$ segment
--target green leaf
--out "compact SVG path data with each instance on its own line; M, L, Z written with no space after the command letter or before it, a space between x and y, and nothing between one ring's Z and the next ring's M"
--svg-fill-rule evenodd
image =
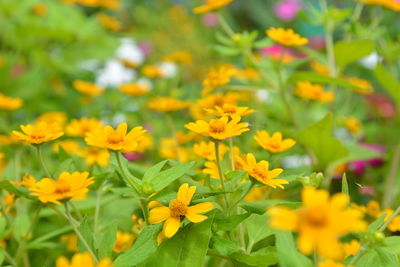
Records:
M79 226L79 230L83 237L86 241L92 250L94 250L93 245L93 236L92 229L89 223L88 217L86 215L81 222ZM78 247L80 251L87 251L86 247L85 247L82 242L78 237Z
M233 240L228 240L223 238L218 235L213 235L211 240L212 246L212 248L216 250L219 254L224 256L228 256L240 248L240 246L239 242L231 241Z
M304 129L300 132L298 137L298 141L306 147L312 150L315 155L317 162L315 169L323 171L329 164L335 161L348 155L348 151L344 145L337 139L333 137L332 133L333 127L333 118L331 113L328 113L323 119L316 123Z
M358 267L374 266L375 267L383 267L380 263L379 257L374 249L370 249L363 255L362 255L356 263L355 266Z
M357 40L355 41L339 41L335 43L334 48L335 60L336 64L339 68L343 68L347 65L360 59L367 56L373 52L375 46L374 41L368 40Z
M156 164L150 168L144 173L142 181L143 180L145 182L150 182L152 178L153 177L157 175L165 165L168 161L167 159Z
M146 266L168 267L172 266L187 267L202 267L204 263L210 240L211 234L211 227L214 216L212 213L206 221L194 224L191 223L182 229L179 229L178 233L171 238L163 242L160 247L157 254L154 257Z
M19 213L15 219L13 225L14 236L18 241L25 235L26 235L30 225L30 217L29 219L28 213Z
M245 254L242 252L237 252L229 256L235 260L250 266L266 267L277 263L277 257L276 252L274 248L264 248L256 252L249 254Z
M156 240L157 236L161 229L162 223L157 225L151 225L144 228L140 234L138 238L130 250L117 257L113 263L117 267L129 267L138 265L144 262L152 256L157 250L157 244Z
M326 84L330 84L340 86L347 88L356 88L357 86L347 81L343 80L339 78L335 78L322 75L314 72L300 71L299 72L295 72L289 77L288 82L291 83L295 83L299 81L307 81L315 83Z
M348 184L346 176L346 173L343 173L342 180L342 193L347 194L345 195L349 195L349 191Z
M372 233L378 230L380 226L384 223L384 220L387 215L386 213L384 214L383 214L368 226L367 231L371 233Z
M291 208L296 208L300 206L301 206L301 202L293 202L284 200L280 200L276 199L278 200L264 200L246 203L241 203L240 206L247 211L252 213L261 214L259 215L265 214L266 210L270 207L275 205L279 205Z
M0 182L0 189L3 189L7 191L16 195L17 196L33 200L36 200L37 198L33 196L30 195L30 191L24 188L18 187L14 185L9 181L7 180L5 180Z
M375 250L376 251L380 262L382 266L399 266L400 264L396 254L393 253L389 251L384 248L377 247Z
M95 245L98 249L98 254L99 258L102 258L111 257L113 248L115 244L116 239L117 225L118 225L114 220L109 226L105 228L106 231L100 235L98 239L97 238L98 244Z
M392 236L385 238L384 243L384 248L388 251L395 254L400 254L400 236Z
M194 163L195 162L188 162L190 163L183 164L173 167L161 172L154 176L148 179L147 183L148 182L152 184L155 192L159 192L171 183L184 175L193 167Z
M239 214L230 216L226 218L221 218L215 219L215 223L218 230L223 231L229 231L233 229L244 220L248 218L251 214L252 213L245 213L243 214Z
M393 98L395 101L397 106L400 107L400 82L395 79L385 68L382 64L378 64L374 72L375 76L378 80L379 82Z
M252 214L245 222L246 227L248 232L249 246L252 246L259 241L273 234L272 230L268 225L267 221L268 219L267 215L263 214L265 215Z
M281 267L310 267L314 265L311 260L299 252L296 247L292 233L286 232L282 232L279 231L275 232L276 242L277 253L279 265Z

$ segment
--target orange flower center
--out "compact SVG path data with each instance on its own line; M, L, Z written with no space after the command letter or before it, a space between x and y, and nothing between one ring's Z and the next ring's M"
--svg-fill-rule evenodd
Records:
M226 125L222 121L218 120L214 120L212 121L211 121L209 125L210 131L212 133L221 133L225 131L225 129Z
M313 208L309 208L305 209L302 213L303 213L304 222L308 225L314 228L322 228L327 224L328 220L327 215L324 209L320 207L311 207Z
M267 174L264 169L261 168L257 165L253 167L252 171L252 175L255 177L261 178L261 179L265 180L267 178Z
M30 137L31 139L36 140L40 140L44 139L45 135L43 134L31 134Z
M224 113L232 114L236 113L236 107L234 106L224 106L223 109Z
M56 186L55 191L56 194L60 194L61 195L66 193L70 191L71 190L70 185L66 182L61 180L60 182L59 180Z
M174 217L182 217L186 216L188 209L187 205L183 202L180 200L176 199L174 200L173 200L170 206L171 216Z
M108 143L112 145L117 145L123 142L125 140L123 140L124 138L118 135L109 135L107 138L107 143Z

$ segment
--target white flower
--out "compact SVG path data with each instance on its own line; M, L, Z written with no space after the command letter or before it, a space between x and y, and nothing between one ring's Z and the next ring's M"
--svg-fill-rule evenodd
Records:
M269 91L266 89L258 89L256 92L256 99L260 102L265 103L263 102L268 103L272 102L271 101L271 98L270 91Z
M119 47L116 52L116 58L126 60L136 65L138 65L142 64L145 58L144 54L136 44L134 40L130 38L121 38L120 41L121 41L121 45Z
M117 87L121 84L126 83L131 81L135 78L136 74L134 70L127 68L121 63L117 60L110 60L106 62L105 67L98 72L96 79L96 84L103 87Z
M371 69L375 69L376 65L382 60L382 56L381 58L376 52L374 52L372 53L366 57L362 58L359 62L360 62L360 64L366 68Z
M160 63L159 66L161 71L164 75L165 78L170 78L174 76L176 74L177 70L177 65L173 63L169 62L162 62L164 63Z
M311 160L308 156L304 155L292 155L282 159L282 164L281 162L282 167L287 169L300 167L301 166L307 166L311 165Z

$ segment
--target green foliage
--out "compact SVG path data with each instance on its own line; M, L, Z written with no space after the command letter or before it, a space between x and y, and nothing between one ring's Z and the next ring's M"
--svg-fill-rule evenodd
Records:
M287 232L275 232L276 244L279 266L286 267L309 267L313 266L312 261L303 255L298 252L292 234Z
M368 40L357 40L353 41L340 41L336 42L334 48L335 60L338 67L342 69L346 67L347 65L367 56L372 53L375 47L374 41Z
M400 86L400 82L395 79L385 68L382 64L378 64L374 72L375 75L379 82L384 88L392 97L395 101L397 106L400 106L400 89L399 91Z

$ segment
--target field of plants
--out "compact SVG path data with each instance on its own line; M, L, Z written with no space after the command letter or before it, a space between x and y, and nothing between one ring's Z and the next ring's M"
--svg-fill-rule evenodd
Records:
M399 267L400 261L400 0L0 0L0 266L19 267L268 267Z

